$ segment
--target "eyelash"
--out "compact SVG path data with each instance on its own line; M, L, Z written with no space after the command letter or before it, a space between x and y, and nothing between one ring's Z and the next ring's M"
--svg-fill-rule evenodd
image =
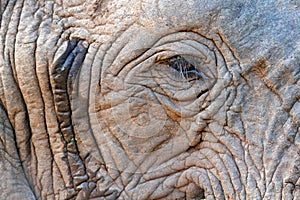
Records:
M182 78L186 79L189 81L197 80L205 77L202 72L195 68L195 66L188 62L184 57L178 55L173 57L159 61L160 64L164 64L175 70L181 74Z

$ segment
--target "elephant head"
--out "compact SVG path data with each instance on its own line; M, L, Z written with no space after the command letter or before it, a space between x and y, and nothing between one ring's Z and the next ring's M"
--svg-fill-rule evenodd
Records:
M0 69L1 129L0 134L1 160L1 199L202 199L297 199L300 195L300 129L300 53L300 4L296 1L267 0L241 1L236 0L216 1L193 0L181 1L162 0L158 1L88 0L61 1L21 0L5 0L0 3L1 18Z

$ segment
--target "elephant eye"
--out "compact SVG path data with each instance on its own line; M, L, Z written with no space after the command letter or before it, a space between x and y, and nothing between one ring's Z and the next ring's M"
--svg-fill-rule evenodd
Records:
M175 70L180 74L182 78L187 80L190 81L197 80L205 77L204 76L193 64L192 64L187 61L184 57L178 55L167 59L161 60L159 62L160 64L164 64L169 66L171 69Z

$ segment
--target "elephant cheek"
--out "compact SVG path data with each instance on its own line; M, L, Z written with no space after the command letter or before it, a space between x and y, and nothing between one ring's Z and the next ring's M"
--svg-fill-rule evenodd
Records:
M167 120L167 116L164 110L161 105L152 100L148 98L130 97L123 103L117 106L113 107L112 112L112 116L117 126L126 134L131 137L136 138L143 138L145 139L161 135L161 132Z
M125 94L129 96L120 97L123 101L113 105L110 110L110 115L104 115L110 127L115 127L111 129L110 134L115 137L122 147L131 160L142 160L157 150L163 148L170 140L174 133L170 130L174 128L175 124L168 116L162 105L158 102L152 92L143 88L139 87L134 89L135 92L131 95L127 93ZM99 118L99 120L103 120L103 118Z
M152 105L146 101L142 99L136 98L130 98L129 101L126 106L128 106L128 113L129 117L133 123L134 127L147 127L151 126L151 124L156 122L160 125L163 126L162 122L157 120L158 117L160 117L161 113L159 113L159 105L155 105L155 104ZM147 137L153 135L151 134L155 134L155 132L145 135L142 132L140 136L145 136ZM139 134L141 133L137 133L137 135Z

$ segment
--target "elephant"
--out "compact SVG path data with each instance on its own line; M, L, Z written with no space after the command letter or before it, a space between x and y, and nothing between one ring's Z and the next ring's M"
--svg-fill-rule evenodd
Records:
M142 0L1 0L0 5L1 40L0 45L0 169L0 199L123 199L127 200L174 199L300 199L300 15L300 3L296 0L226 0L222 1L214 0L162 0L156 1Z

